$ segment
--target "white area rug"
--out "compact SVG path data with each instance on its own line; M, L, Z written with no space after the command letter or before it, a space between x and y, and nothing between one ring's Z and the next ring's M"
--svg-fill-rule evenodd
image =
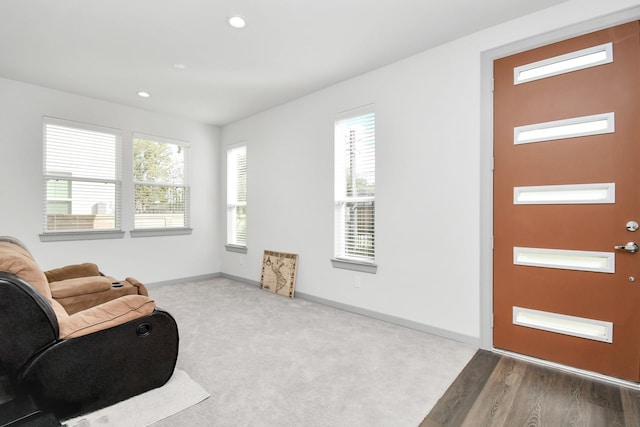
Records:
M70 427L145 427L196 404L210 397L209 393L193 380L183 371L176 369L173 375L165 385L111 406L86 415L65 421L63 425Z

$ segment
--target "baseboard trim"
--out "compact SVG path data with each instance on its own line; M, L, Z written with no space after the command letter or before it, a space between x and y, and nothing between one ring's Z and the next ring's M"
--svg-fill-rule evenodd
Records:
M193 282L204 281L220 277L223 275L220 273L211 273L209 274L186 277L185 278L166 280L167 281L152 282L144 285L148 288L156 288L169 285L182 284L180 283Z
M431 326L367 309L337 302L319 297L299 292L295 292L296 297L320 304L352 313L398 325L403 327L438 336L455 341L471 345L478 348L481 341L477 338Z
M238 276L232 275L225 273L219 273L221 277L251 285L260 287L260 282L248 279Z
M301 292L295 291L295 297L351 313L383 321L407 328L415 330L470 345L478 348L480 344L480 339L427 325L401 318L370 310L334 301ZM220 273L220 276L243 283L256 286L260 286L260 282L224 273Z

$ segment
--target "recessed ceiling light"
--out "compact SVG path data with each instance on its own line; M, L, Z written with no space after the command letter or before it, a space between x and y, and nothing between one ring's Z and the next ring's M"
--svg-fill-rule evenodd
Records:
M233 16L228 19L228 24L234 28L240 29L245 27L246 23L245 19L239 16Z
M177 63L173 65L174 69L181 70L185 70L186 68L185 64Z
M144 91L140 91L136 94L139 96L144 98L148 98L150 97L150 93Z

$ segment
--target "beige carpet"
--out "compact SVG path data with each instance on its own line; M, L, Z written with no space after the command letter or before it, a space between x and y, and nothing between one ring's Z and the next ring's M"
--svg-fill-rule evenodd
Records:
M177 365L211 393L211 398L156 423L153 427L242 427L417 427L478 349L474 347L297 298L292 300L243 283L220 278L207 281L152 287L148 290L159 306L174 314L180 333L180 350Z
M86 415L62 422L66 427L146 427L169 416L173 415L208 398L210 394L184 372L180 370L176 370L171 378L164 386L147 392L111 406Z

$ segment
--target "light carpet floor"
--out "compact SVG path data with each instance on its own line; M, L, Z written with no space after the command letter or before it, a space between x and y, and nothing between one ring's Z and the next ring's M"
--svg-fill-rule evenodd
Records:
M149 391L111 406L86 415L67 420L62 423L66 427L146 427L158 421L181 411L206 399L210 395L200 385L195 382L183 371L176 369L167 383L161 387Z
M477 350L475 347L296 298L292 300L224 277L206 281L153 287L148 290L159 306L171 313L177 320L180 336L180 347L177 367L185 371L208 391L212 397L156 423L154 427L206 426L304 427L417 427Z

